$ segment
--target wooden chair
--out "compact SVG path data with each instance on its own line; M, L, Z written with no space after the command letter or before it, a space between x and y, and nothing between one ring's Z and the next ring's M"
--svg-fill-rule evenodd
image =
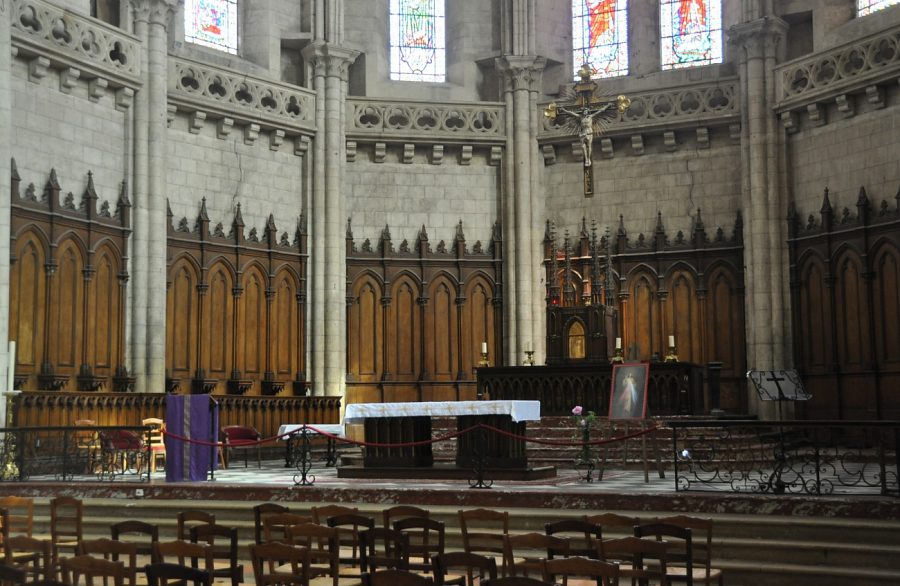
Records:
M231 452L236 449L244 450L245 468L248 466L247 452L255 448L258 468L261 468L261 445L259 441L261 437L260 433L252 426L231 425L222 428L222 433L225 445L225 463L227 467L231 460Z
M393 524L397 521L408 518L429 518L430 514L428 510L419 507L408 505L398 505L383 510L383 528L393 528Z
M166 542L158 541L153 544L153 555L154 563L162 562L175 563L205 570L212 575L214 571L214 565L213 548L206 544L194 543L180 540Z
M369 573L376 572L381 569L409 570L409 536L401 531L377 527L360 532L360 566L363 573Z
M78 555L62 560L64 582L73 586L79 586L82 577L86 586L94 586L95 579L102 579L103 584L107 585L111 582L113 586L124 586L125 576L125 569L123 563L95 557L88 555Z
M432 570L432 557L445 552L445 523L426 517L417 517L409 516L394 522L392 528L406 534L408 538L408 566L410 570L422 572ZM461 582L461 577L455 576L448 581L457 584Z
M122 562L125 573L125 579L129 586L136 586L138 569L137 564L137 544L124 542L105 538L86 540L81 541L75 555L88 555L96 557L101 557L106 560Z
M6 560L13 560L13 564L25 570L32 580L45 579L57 579L56 568L52 562L52 545L50 541L36 538L25 535L12 535L6 541Z
M26 578L26 572L24 569L10 565L0 564L0 586L24 586Z
M659 523L673 525L692 530L693 581L705 584L711 584L715 582L722 586L723 582L723 573L721 569L712 567L712 520L682 515L660 518ZM677 564L678 559L673 557L672 547L670 545L669 556L670 554L669 577L670 581L686 581L686 569Z
M215 523L215 515L201 510L188 510L178 512L176 517L177 527L176 535L180 541L189 541L191 530L195 526Z
M88 419L81 419L74 422L75 430L74 435L79 461L83 461L85 465L83 469L84 473L89 474L95 473L100 460L101 446L99 435L97 431L93 429L78 429L76 428L96 427L96 421Z
M166 449L164 439L164 433L166 428L165 423L161 418L146 418L142 420L142 425L151 427L150 433L146 435L145 440L149 448L150 454L150 470L151 474L155 472L158 460L161 458L164 466L166 459Z
M327 526L339 529L339 540L341 568L341 576L348 577L358 577L361 572L361 544L360 535L362 531L374 529L375 522L373 518L355 513L347 513L333 516L327 518Z
M507 576L505 577L500 577L494 580L487 580L483 582L483 586L557 586L551 583L547 582L540 579L523 576Z
M210 523L193 526L190 530L191 541L195 543L205 543L211 547L214 560L213 578L222 577L231 579L232 586L238 586L244 579L244 566L238 563L238 532L236 528L228 527L221 525Z
M313 523L298 524L287 528L288 538L288 544L296 546L304 547L308 550L310 563L309 576L311 581L315 581L320 576L330 577L332 586L338 586L340 581L339 534L339 529Z
M619 564L620 579L625 578L631 579L632 584L638 583L645 584L652 580L656 581L662 586L668 586L667 571L667 552L666 544L652 539L645 539L632 536L623 538L611 539L603 541L602 553L604 561ZM601 551L598 545L598 553ZM647 562L653 560L652 564Z
M81 500L71 497L62 496L53 498L50 502L50 526L52 550L52 563L58 566L60 549L70 549L74 555L82 538L83 504Z
M598 586L618 586L619 580L619 565L585 557L576 556L571 557L550 559L543 561L543 580L550 583L559 584L558 578L563 577L562 584L591 584Z
M421 575L410 571L395 569L386 569L362 574L361 578L362 586L433 586L434 582L432 578Z
M308 586L309 580L309 553L307 549L278 542L250 545L250 553L256 586Z
M266 502L253 507L254 519L254 531L255 543L259 544L264 542L263 523L264 519L271 514L282 513L290 513L289 507L272 502Z
M600 526L581 519L566 519L545 524L545 534L565 538L569 541L568 556L579 556L597 559L597 543L602 541L602 530ZM550 550L550 558L554 557L555 552Z
M21 535L32 536L33 530L33 522L34 510L33 499L27 497L7 496L5 497L0 497L0 509L6 509L7 515L3 528L4 532L9 535Z
M509 576L515 576L522 575L527 577L543 575L542 561L551 557L551 553L563 556L567 555L569 541L565 538L533 532L519 535L505 535L504 540L504 554L505 562Z
M464 550L466 552L487 555L494 558L500 566L500 575L504 577L507 573L504 555L504 536L509 533L509 514L505 511L500 512L481 508L466 510L459 510L458 515Z
M113 429L111 430L102 430L98 433L102 449L102 457L104 470L111 474L124 473L133 467L139 476L147 463L147 449L141 437L133 431L122 429Z
M459 574L464 574L466 578L466 586L474 586L476 575L480 582L488 579L492 580L497 578L497 566L495 558L466 552L446 552L435 555L432 559L434 577L436 586L443 586L445 576L458 574L451 574L451 570L462 570Z
M692 531L688 528L668 523L656 522L635 526L634 531L635 537L655 537L657 541L666 545L667 563L669 567L666 574L669 582L676 580L683 581L689 586L693 586L694 577ZM678 571L674 571L673 565L677 567Z
M595 515L585 515L582 519L586 522L600 527L605 539L633 536L634 527L640 523L639 518L613 513L604 513ZM602 548L598 548L598 552L602 560Z
M298 525L312 522L311 517L293 513L274 513L267 516L263 519L263 536L264 542L277 541L285 543L289 543L288 528L293 525Z
M148 586L166 586L170 581L174 584L181 585L185 585L193 582L194 586L212 586L212 576L210 572L184 565L171 563L157 562L145 566L144 570L147 577Z
M159 541L159 531L157 526L140 520L125 520L111 525L111 539L118 541L122 541L135 544L137 550L137 554L141 556L153 556L153 544Z
M313 522L319 524L326 524L329 518L340 515L353 514L358 514L359 512L358 508L334 504L327 505L310 507L312 508L310 510Z
M35 564L38 563L38 555L24 552L11 552L8 546L10 526L9 517L9 511L4 508L0 508L0 553L2 553L4 563L9 564L19 565L31 563Z

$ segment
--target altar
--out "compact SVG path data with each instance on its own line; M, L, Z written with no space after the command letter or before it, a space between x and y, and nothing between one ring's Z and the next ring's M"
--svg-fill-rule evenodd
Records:
M350 404L345 408L344 424L363 424L366 444L362 468L344 467L338 469L338 477L424 477L430 476L459 477L454 472L470 473L477 459L481 459L488 470L505 472L504 477L547 477L546 473L536 476L528 466L525 443L526 421L540 421L540 402L527 400L498 400L494 401L465 401ZM432 447L432 421L433 417L455 417L457 432L466 432L456 438L457 446L454 466L436 467ZM482 428L470 429L482 423L499 431Z

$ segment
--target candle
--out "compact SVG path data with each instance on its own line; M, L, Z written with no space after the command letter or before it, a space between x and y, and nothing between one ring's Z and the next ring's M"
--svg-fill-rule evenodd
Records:
M622 340L620 337L616 337L615 342L615 349L617 350L621 350L622 348Z
M529 352L532 351L532 346L530 341L526 341L525 344L525 352Z
M488 350L487 342L485 342L483 341L481 345L481 350L482 354L487 354Z
M675 347L675 339L674 335L669 335L668 338L668 343L669 347Z
M16 359L16 341L9 341L8 346L8 359L7 384L7 388L4 390L12 391L14 387L14 378ZM1 423L5 425L5 422Z

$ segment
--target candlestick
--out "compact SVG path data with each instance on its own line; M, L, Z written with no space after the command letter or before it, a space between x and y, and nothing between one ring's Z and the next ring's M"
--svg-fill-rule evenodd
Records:
M664 358L664 362L678 362L679 360L677 354L676 355L675 339L673 335L668 336L669 343L668 352Z

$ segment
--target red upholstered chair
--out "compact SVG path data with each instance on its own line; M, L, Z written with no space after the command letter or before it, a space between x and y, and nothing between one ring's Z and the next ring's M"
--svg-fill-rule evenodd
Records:
M245 468L247 467L247 451L254 449L256 450L258 468L261 468L261 446L259 442L261 436L255 428L251 426L230 425L222 428L222 432L225 444L225 465L226 469L231 458L231 451L234 449L240 449L244 450Z

